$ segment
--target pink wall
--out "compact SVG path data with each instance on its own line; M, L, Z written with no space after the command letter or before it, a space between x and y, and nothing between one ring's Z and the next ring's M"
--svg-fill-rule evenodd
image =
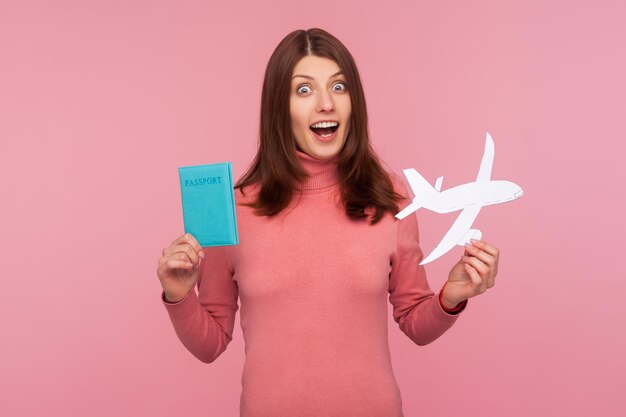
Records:
M0 407L5 416L175 416L237 416L244 346L239 324L230 348L211 366L196 361L178 341L159 298L160 287L154 271L162 249L183 231L176 166L231 160L238 178L255 152L261 82L268 57L279 40L294 28L323 27L341 39L353 53L363 76L375 146L392 170L415 167L432 180L444 174L444 188L474 179L483 150L485 131L491 131L497 147L493 176L522 184L526 195L513 203L483 209L475 224L503 251L497 286L474 300L452 330L431 345L419 348L401 333L391 319L390 346L407 416L615 416L624 410L623 382L625 276L621 248L625 208L624 181L626 69L623 1L445 1L365 4L361 1L274 2L262 6L255 2L91 1L1 1L0 6L0 149L2 264ZM418 212L424 250L432 248L455 217ZM432 287L439 289L460 249L427 266Z

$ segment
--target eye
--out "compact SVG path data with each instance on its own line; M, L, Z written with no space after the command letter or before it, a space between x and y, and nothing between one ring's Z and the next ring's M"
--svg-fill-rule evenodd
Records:
M347 89L346 83L344 82L336 82L332 87L333 91L340 92L346 91Z
M300 95L304 95L310 93L312 90L310 86L305 84L304 84L297 86L296 92Z

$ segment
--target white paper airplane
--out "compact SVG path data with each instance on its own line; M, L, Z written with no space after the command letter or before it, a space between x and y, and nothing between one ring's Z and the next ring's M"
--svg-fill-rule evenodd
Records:
M403 171L415 196L411 203L394 217L402 219L422 207L438 213L447 213L462 210L454 223L438 245L419 265L428 263L440 257L457 245L463 246L472 239L481 239L482 231L470 228L483 206L504 203L519 198L524 194L520 186L510 181L500 180L491 180L491 174L495 150L494 142L487 131L485 149L476 181L441 191L443 177L438 177L433 188L415 169L407 169Z

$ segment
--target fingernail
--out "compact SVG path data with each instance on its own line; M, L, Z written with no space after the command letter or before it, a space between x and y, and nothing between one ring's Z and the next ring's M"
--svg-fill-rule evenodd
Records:
M205 258L205 255L203 251L200 251L199 256L202 260L203 259Z

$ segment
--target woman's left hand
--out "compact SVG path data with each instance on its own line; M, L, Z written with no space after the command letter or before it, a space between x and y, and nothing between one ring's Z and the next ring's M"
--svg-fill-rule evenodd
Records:
M444 288L442 296L442 302L446 308L453 308L459 303L467 299L483 293L488 289L495 285L495 279L498 270L499 252L497 248L482 240L472 240L471 244L466 245L464 255L460 261L454 266L450 272L448 280Z

